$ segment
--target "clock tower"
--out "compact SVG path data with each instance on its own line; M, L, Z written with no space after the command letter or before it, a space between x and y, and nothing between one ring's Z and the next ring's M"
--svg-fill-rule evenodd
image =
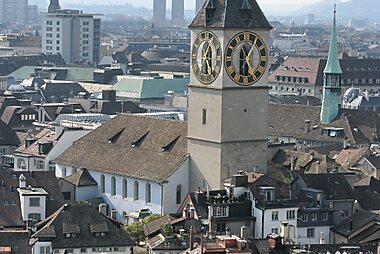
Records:
M255 0L206 0L199 12L190 25L192 43L189 94L188 151L190 155L190 189L220 189L223 185L223 180L240 171L249 171L266 172L267 162L268 126L268 47L269 33L272 28Z

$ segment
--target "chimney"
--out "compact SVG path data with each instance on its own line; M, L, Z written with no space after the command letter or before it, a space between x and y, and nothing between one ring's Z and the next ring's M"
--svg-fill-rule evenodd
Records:
M305 127L304 130L305 134L309 133L311 129L311 120L307 119L306 119L304 123L305 123Z
M190 226L190 240L189 244L190 250L191 252L194 248L194 227L192 226Z
M320 243L321 245L325 244L325 239L324 234L322 231L320 234Z
M348 138L346 136L343 141L343 149L347 149L350 145L349 144Z
M291 160L290 165L290 170L293 171L295 170L295 159L296 158L292 157L289 159Z
M367 89L364 93L365 94L365 98L368 102L369 100L369 92Z
M24 175L25 174L21 174L19 178L19 188L22 189L26 188L26 179Z
M244 226L243 225L240 229L240 237L241 239L245 239L246 238L246 234L247 228Z
M101 203L98 207L99 214L100 213L104 215L106 215L106 208L107 210L106 205L105 203Z

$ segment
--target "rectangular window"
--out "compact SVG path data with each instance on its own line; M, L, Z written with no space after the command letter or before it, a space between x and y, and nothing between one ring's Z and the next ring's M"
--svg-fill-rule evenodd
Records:
M302 214L300 218L303 222L307 222L308 220L307 214Z
M286 214L286 218L289 220L291 219L295 219L295 210L288 210Z
M278 211L273 211L271 217L272 217L272 221L278 221L279 219L279 215Z
M62 195L63 193L64 200L70 200L71 198L71 192L63 192Z
M328 213L326 212L324 213L323 214L323 221L327 221L328 219Z
M217 223L216 226L217 226L216 231L219 232L225 232L226 230L226 224L224 223Z
M342 218L346 218L349 217L349 210L348 209L344 209L340 211L340 215Z
M278 234L278 228L272 228L271 231L271 233L276 234Z
M41 219L41 214L37 213L32 213L28 214L28 219L32 221L40 221Z
M87 253L87 249L85 248L81 248L80 253Z
M202 125L205 125L207 120L207 110L206 109L202 109Z
M315 228L307 228L307 238L314 238L315 236Z
M317 219L317 215L318 214L314 213L312 215L312 221L316 221Z
M29 206L32 207L39 207L40 205L40 198L30 198L29 201Z
M229 214L228 207L226 206L222 207L213 207L213 217L218 218L224 217L228 217Z
M39 171L40 170L44 169L44 161L42 160L36 160L36 167Z
M5 155L6 153L6 148L0 148L0 155Z

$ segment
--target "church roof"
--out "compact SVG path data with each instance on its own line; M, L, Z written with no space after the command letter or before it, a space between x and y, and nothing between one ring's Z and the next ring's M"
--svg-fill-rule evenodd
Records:
M190 25L190 28L204 27L217 28L261 28L270 30L272 28L256 1L257 0L206 0L202 7Z
M164 182L168 178L180 167L187 158L187 123L178 121L163 119L129 115L121 114L91 132L79 140L54 161L58 164L113 174L160 183Z

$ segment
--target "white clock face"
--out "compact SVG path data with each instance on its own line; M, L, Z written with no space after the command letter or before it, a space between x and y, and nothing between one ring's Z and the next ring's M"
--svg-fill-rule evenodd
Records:
M193 43L192 48L192 67L194 74L199 81L203 84L210 84L214 82L218 76L221 70L222 62L222 54L221 45L216 35L209 31L202 31L196 38Z

